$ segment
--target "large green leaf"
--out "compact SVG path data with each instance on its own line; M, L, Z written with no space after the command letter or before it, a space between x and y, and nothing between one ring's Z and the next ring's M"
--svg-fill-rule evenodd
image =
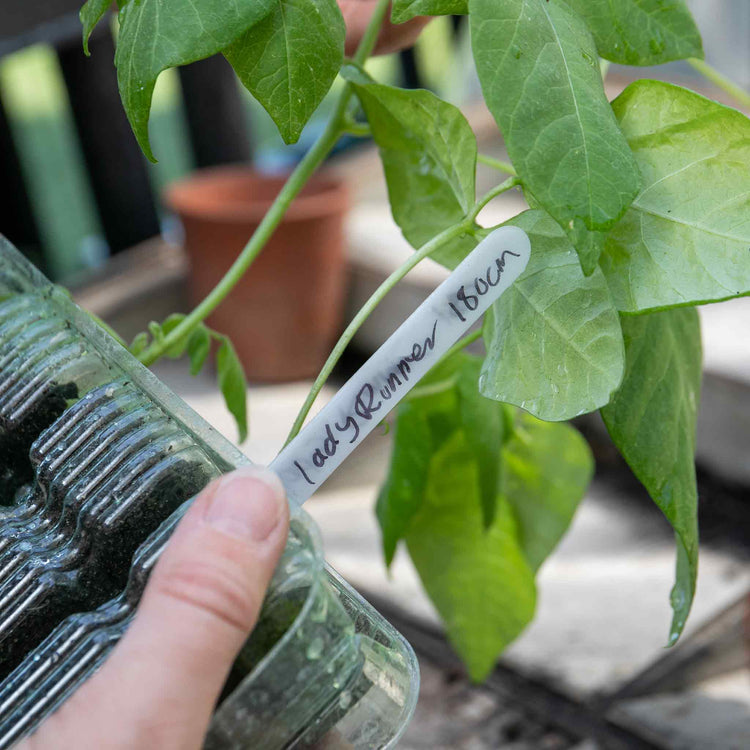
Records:
M582 20L558 0L469 0L473 52L485 100L504 135L509 154L528 192L567 230L581 236L581 222L586 230L605 230L621 217L639 190L638 169L604 93L593 39ZM589 271L593 266L589 244L583 257Z
M426 410L423 401L418 400L414 402L407 401L399 406L393 435L394 447L388 477L379 494L376 506L376 513L381 530L386 565L390 566L399 540L403 538L413 517L423 502L430 464L432 439Z
M122 7L119 14L120 28L115 59L120 95L133 131L144 153L153 160L148 135L148 119L155 82L161 71L208 57L224 49L246 30L266 16L271 11L273 0L174 0L133 0Z
M237 425L240 443L244 442L248 435L247 412L247 385L243 367L229 338L222 337L220 346L217 352L216 361L218 380L219 386L225 401L227 408L233 416Z
M690 13L683 0L579 0L563 0L584 18L594 38L599 55L615 63L640 66L655 65L690 57L703 58L703 52L700 34Z
M273 0L271 13L241 36L224 53L242 82L263 106L275 122L285 142L292 143L297 141L303 128L328 91L343 61L345 28L341 13L335 0Z
M494 305L486 317L485 342L488 353L482 369L480 389L485 396L517 405L545 420L560 421L594 410L607 404L622 380L624 368L624 350L619 320L602 273L598 269L589 277L584 276L572 247L559 226L543 211L528 211L508 222L524 229L530 237L532 250L530 261L524 273Z
M406 90L368 82L360 76L354 77L348 72L369 122L382 159L393 217L410 243L417 249L441 231L464 218L475 203L476 140L469 124L458 109L425 90ZM472 238L458 238L432 257L454 268L476 244Z
M535 572L556 546L567 529L592 477L594 461L587 443L576 429L567 424L545 422L519 411L514 418L514 431L505 444L503 451L502 499L511 505L516 515L519 541L529 565Z
M79 16L82 26L83 44L85 55L89 55L88 41L94 29L112 5L112 0L87 0L79 12Z
M643 175L643 189L623 219L610 232L600 262L619 310L635 312L724 299L750 292L750 121L739 112L674 85L655 81L638 81L627 88L613 105Z
M438 16L443 15L465 15L468 11L468 0L393 0L391 18L394 23L402 23L420 15Z
M611 403L601 412L610 435L635 474L674 527L677 545L676 582L670 598L674 612L669 643L675 642L683 628L694 596L698 557L697 496L694 462L696 421L700 390L701 368L700 328L697 312L690 308L636 316L623 316L622 320L626 349L626 373L622 386Z
M494 522L497 507L497 500L502 472L498 449L503 445L504 421L502 409L480 394L478 385L482 359L462 355L464 365L456 378L456 388L461 427L463 428L468 446L475 458L478 470L480 497L484 523L487 528Z
M593 464L588 447L576 430L568 425L545 423L515 408L486 401L477 393L476 380L480 359L459 353L439 364L398 410L390 475L379 498L377 510L388 560L402 536L428 593L443 618L449 636L475 679L484 677L501 650L521 631L533 613L535 590L532 576L563 535L591 477ZM484 496L489 489L493 494L492 515L488 518Z
M485 527L489 527L494 519L501 472L501 453L503 442L503 416L501 406L481 396L478 389L478 380L481 363L479 358L459 352L436 366L397 410L394 434L394 446L388 478L379 495L376 510L382 533L386 563L390 564L398 541L403 538L415 513L419 510L424 499L431 457L456 430L462 429L478 472L479 486L478 501L482 511Z
M427 593L440 614L450 640L465 663L473 680L482 680L491 670L498 655L522 630L533 616L535 604L535 587L532 571L524 556L517 537L517 525L508 502L500 504L494 523L488 530L484 528L479 501L479 483L472 452L462 431L458 431L433 455L427 491L420 509L412 520L406 538L407 547Z

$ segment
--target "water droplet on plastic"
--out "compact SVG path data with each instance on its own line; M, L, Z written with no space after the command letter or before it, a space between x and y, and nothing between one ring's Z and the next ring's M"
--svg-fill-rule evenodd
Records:
M310 660L316 660L321 657L324 647L324 643L322 637L314 637L308 646L306 652L306 658Z
M310 617L313 622L321 623L325 621L326 619L328 608L328 599L322 599L316 607L310 612Z

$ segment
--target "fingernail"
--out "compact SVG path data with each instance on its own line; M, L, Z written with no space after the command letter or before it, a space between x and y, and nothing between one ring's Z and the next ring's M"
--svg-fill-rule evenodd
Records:
M279 523L286 500L283 487L278 477L267 469L252 467L244 467L222 478L213 496L205 517L210 526L234 537L260 542L268 538Z

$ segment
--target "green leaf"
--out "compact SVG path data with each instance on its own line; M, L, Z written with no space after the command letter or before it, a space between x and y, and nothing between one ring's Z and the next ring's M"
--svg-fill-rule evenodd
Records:
M211 335L209 330L204 324L199 324L197 328L191 333L187 341L187 351L191 362L190 372L191 376L196 376L202 369L209 355L211 346Z
M517 539L517 526L510 505L505 501L499 505L495 520L489 529L485 530L479 500L479 481L472 451L460 429L433 455L427 489L421 508L413 518L406 536L407 547L427 593L443 619L449 639L467 666L472 679L480 681L490 672L498 655L523 629L533 616L536 592L532 572Z
M273 0L236 0L229 2L222 0L141 0L127 3L119 12L120 27L115 58L120 95L133 131L145 155L153 161L154 157L149 144L148 131L149 112L155 83L160 73L166 69L206 58L226 48L249 28L266 16L273 6Z
M467 443L474 456L478 466L480 500L485 528L489 528L495 519L500 482L502 473L499 449L503 445L504 419L502 410L480 394L478 385L482 359L461 355L465 363L457 378L456 386L461 427L463 428Z
M161 324L155 321L150 321L147 326L149 332L154 342L159 343L163 342L164 338L164 333Z
M425 587L445 622L447 633L475 679L484 678L501 650L521 631L533 614L535 591L533 574L564 534L591 476L593 463L586 443L571 426L542 422L512 407L489 402L478 395L476 381L481 360L461 352L438 364L398 409L390 474L376 506L389 563L399 539L403 537ZM490 488L493 498L490 519L483 496Z
M612 103L643 175L643 189L623 218L608 235L601 263L618 309L633 312L725 299L750 292L750 121L739 112L672 84L642 80L631 85Z
M595 270L604 247L606 239L606 232L593 231L586 228L584 223L581 219L577 218L573 221L573 228L568 232L568 236L578 255L582 270L586 276L590 276Z
M571 0L563 1L584 18L594 38L599 55L615 63L640 66L655 65L691 57L703 58L703 52L700 34L690 13L683 0Z
M480 389L485 396L519 406L544 420L561 421L596 409L608 403L621 382L624 369L624 350L619 320L602 273L598 269L589 277L584 276L573 249L559 226L542 211L528 211L508 222L524 229L530 237L532 250L529 263L524 273L493 306L485 319L485 343L488 352L482 370Z
M83 27L83 46L86 56L90 56L88 41L91 35L96 26L112 5L112 0L87 0L79 12L79 18Z
M239 435L239 442L242 443L247 437L247 402L246 397L247 385L242 365L230 340L225 337L221 337L221 344L217 353L216 361L218 373L218 382L228 410L233 416L237 424Z
M467 121L458 109L425 90L405 90L373 83L367 84L347 72L363 107L381 154L393 217L412 246L418 248L441 231L462 220L474 205L477 149L475 137ZM463 237L443 248L432 257L450 267L455 267L476 244L473 238Z
M456 430L463 430L475 461L479 479L479 504L481 508L485 527L489 527L494 519L501 472L501 452L503 441L503 415L501 406L479 395L478 379L481 362L479 358L459 352L437 365L397 410L393 450L388 478L379 495L376 510L382 533L386 561L389 566L398 542L404 536L413 516L422 504L431 458Z
M593 475L594 461L587 443L576 429L567 424L543 422L519 410L515 417L513 435L507 441L503 450L503 475L501 499L511 505L516 515L519 542L532 570L536 572L564 535Z
M604 92L593 39L580 18L557 0L469 0L473 52L486 103L503 133L509 154L527 190L566 231L573 231L575 219L581 220L586 229L599 231L612 226L623 214L637 193L639 185L638 170ZM583 258L588 269L592 264L588 250Z
M149 334L144 331L138 333L134 338L128 349L133 356L137 357L147 348L149 341Z
M330 88L343 60L345 29L343 18L335 0L273 0L270 14L237 39L224 53L242 82L267 111L276 124L285 142L292 143L297 141L303 128Z
M430 462L432 438L424 404L420 399L414 402L406 401L398 408L393 440L394 446L388 477L379 494L376 506L376 513L381 530L386 566L390 567L399 541L403 538L414 515L423 502Z
M677 545L676 582L670 597L674 614L670 632L670 644L675 642L684 627L694 596L698 557L697 494L694 463L696 420L700 391L701 367L700 329L697 312L690 308L637 316L622 316L622 324L626 348L626 371L623 384L610 405L600 411L607 429L624 458L674 528Z
M167 336L173 330L187 317L183 314L175 313L167 317L161 325L161 332L162 338ZM164 353L168 358L176 359L180 358L186 351L188 338L184 336L181 340L166 349Z
M438 16L443 15L464 15L468 13L468 0L393 0L391 18L392 22L398 24L403 23L419 15Z

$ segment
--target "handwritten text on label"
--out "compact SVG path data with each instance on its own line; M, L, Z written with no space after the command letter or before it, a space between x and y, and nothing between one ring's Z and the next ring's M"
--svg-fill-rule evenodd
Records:
M453 272L388 339L334 396L326 407L284 448L271 465L286 488L290 503L299 506L325 481L377 424L440 359L461 336L522 273L529 259L530 247L528 236L519 227L505 226L491 232Z

